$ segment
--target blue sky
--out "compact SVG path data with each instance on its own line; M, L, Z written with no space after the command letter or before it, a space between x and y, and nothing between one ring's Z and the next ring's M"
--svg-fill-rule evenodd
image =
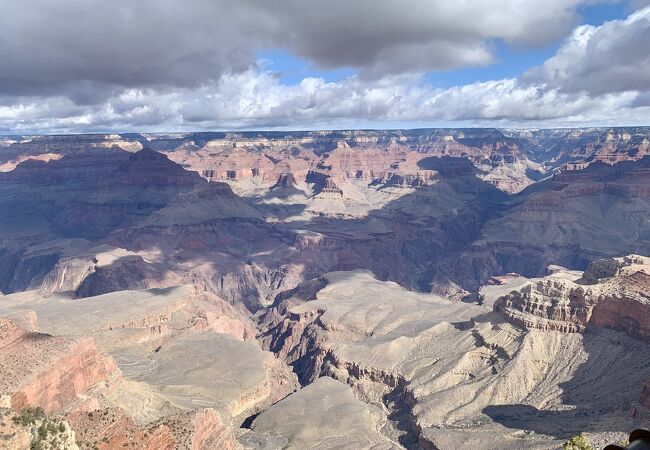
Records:
M491 43L495 56L495 62L489 65L437 72L428 74L426 78L432 86L443 88L483 81L516 77L525 72L528 68L540 65L547 59L554 55L562 43L558 41L542 47L526 47L518 48L510 46L502 40L495 40ZM305 77L319 77L329 82L337 82L343 79L357 74L353 67L345 67L333 70L320 69L312 63L293 54L288 51L280 49L257 50L256 55L258 59L264 61L264 68L277 73L282 83L287 84L299 83ZM580 19L578 23L598 26L608 21L625 18L630 12L630 5L628 1L610 3L586 5L578 7Z

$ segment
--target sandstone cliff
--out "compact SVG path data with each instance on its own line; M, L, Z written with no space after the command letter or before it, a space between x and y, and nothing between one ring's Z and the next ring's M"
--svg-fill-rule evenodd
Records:
M590 325L614 328L623 331L632 336L644 338L650 337L650 299L649 295L650 283L650 258L634 255L630 255L625 257L594 261L579 278L560 270L550 276L537 280L532 280L522 287L498 299L494 305L495 310L508 319L524 327L567 332L582 332Z
M110 380L120 374L113 360L101 354L96 348L92 339L72 339L25 331L9 320L0 317L0 367L2 367L2 379L1 394L11 396L11 407L18 410L28 406L40 406L46 411L54 411L65 407L76 399L81 394L95 384Z

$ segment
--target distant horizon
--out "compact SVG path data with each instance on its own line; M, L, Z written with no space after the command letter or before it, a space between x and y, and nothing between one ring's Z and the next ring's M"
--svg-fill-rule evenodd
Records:
M408 132L432 130L495 130L500 131L504 130L525 131L564 130L595 130L618 129L650 129L650 125L618 125L616 126L569 126L547 127L514 127L462 126L399 128L331 128L316 129L283 129L279 130L271 129L225 129L186 131L157 131L153 132L123 131L104 131L82 132L58 133L6 133L0 132L0 137L42 137L77 136L124 135L134 134L145 135L175 135L229 133L237 134L264 133L303 133L326 132Z

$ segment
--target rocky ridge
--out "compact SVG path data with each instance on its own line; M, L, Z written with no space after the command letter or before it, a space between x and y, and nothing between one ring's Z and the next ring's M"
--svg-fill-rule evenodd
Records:
M566 332L583 332L588 326L600 326L618 329L632 336L643 338L650 338L650 332L648 319L650 311L650 258L636 255L629 255L625 257L593 261L581 276L561 270L547 277L529 282L511 293L499 298L494 305L494 309L513 322L525 327Z
M425 130L402 132L211 133L79 138L11 138L0 150L5 172L0 173L0 292L0 315L24 333L72 355L34 353L35 365L10 363L12 370L31 371L48 386L25 387L25 405L40 404L71 427L81 448L115 448L130 442L142 448L301 448L305 446L376 448L555 448L567 437L583 429L600 435L630 429L648 415L647 257L600 258L629 253L648 254L649 174L642 129L621 130ZM69 392L56 380L87 379L79 360L94 374L95 361L113 361L114 370ZM561 264L585 273L552 267L552 275L540 278L549 264ZM8 398L22 395L16 383L6 388ZM344 410L340 417L328 418L330 408Z

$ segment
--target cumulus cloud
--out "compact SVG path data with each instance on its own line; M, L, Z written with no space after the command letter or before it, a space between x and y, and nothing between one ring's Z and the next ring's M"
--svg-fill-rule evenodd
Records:
M196 86L218 79L222 73L244 71L253 65L255 51L261 48L284 48L319 66L329 68L349 66L358 69L363 77L379 77L389 74L482 65L492 62L491 42L498 38L517 45L545 43L565 35L577 18L576 9L579 5L598 0L546 0L542 9L529 0L454 0L354 0L136 0L24 0L4 3L0 21L0 93L27 95L65 95L78 103L98 102L115 93L114 87Z
M413 76L395 76L369 81L354 77L337 82L328 82L319 78L307 78L294 85L283 85L273 74L252 69L241 73L224 74L217 82L197 88L147 89L128 89L98 105L79 105L64 97L55 97L46 102L39 98L25 98L20 104L0 107L0 128L11 126L16 133L26 133L35 129L46 132L95 131L145 131L288 128L295 129L324 128L356 122L364 124L413 122L435 124L445 123L482 126L532 126L611 125L623 122L630 124L647 123L650 118L650 105L638 102L638 93L606 94L595 97L582 92L576 93L523 84L517 78L477 83L446 89L434 89L421 78Z
M216 78L225 70L244 70L251 64L252 52L265 28L264 13L251 8L250 2L218 0L137 0L66 0L62 1L30 0L4 3L0 21L0 87L3 93L52 95L61 93L81 102L91 102L98 91L110 94L110 86L135 87L167 85L184 86L198 85L205 80Z
M419 0L385 0L378 2L374 0L333 0L306 2L302 0L279 0L262 4L270 10L281 11L279 42L299 55L326 67L352 66L361 69L361 76L392 74L408 71L448 69L470 65L484 65L493 61L489 41L496 39L502 39L512 44L525 45L546 43L565 35L577 19L576 7L587 2L580 0L546 0L542 9L534 2L518 0L484 0L480 2L469 0L443 1Z
M8 42L0 19L0 55L10 50L18 60L0 68L0 129L18 133L100 131L160 131L210 129L319 128L396 123L416 123L423 125L540 126L647 124L650 120L649 42L650 8L640 9L624 20L611 21L599 26L577 26L552 58L520 77L476 83L444 89L433 88L421 73L426 69L481 63L490 59L488 37L496 37L520 44L551 38L573 20L575 2L551 1L537 14L515 8L530 3L519 0L500 1L462 21L470 2L425 2L416 12L389 1L362 9L363 0L349 6L349 15L342 14L343 3L331 0L329 10L318 3L283 0L262 4L252 0L243 0L223 10L212 9L219 1L193 1L205 16L213 15L215 31L208 32L201 17L176 11L175 0L130 2L117 1L105 4L104 17L122 25L95 23L97 37L68 53L61 49L75 43L66 38L51 44L58 32L46 30L41 52L50 52L43 62L33 62L38 56L21 54L18 40ZM272 42L329 68L355 63L361 73L334 83L310 76L295 84L286 84L249 56L260 36L267 36ZM151 45L158 36L154 26L133 11L134 5L147 4L162 28L172 36ZM256 18L231 19L247 8L256 11ZM545 29L537 33L526 33L532 22ZM195 30L187 34L178 30L180 23ZM114 26L123 30L118 38L112 36ZM114 47L114 39L121 39L126 47ZM257 28L240 28L252 20ZM139 29L130 29L137 16ZM551 27L550 16L560 17ZM123 58L125 66L111 64ZM183 43L172 42L183 34ZM328 30L319 22L330 21ZM221 42L209 41L217 34ZM53 56L65 56L64 63ZM29 74L28 64L36 64Z
M650 90L650 8L644 8L632 14L626 19L607 22L598 27L587 25L578 27L554 56L546 61L543 65L528 72L523 78L532 83L544 83L550 87L558 88L567 92L585 91L595 95L614 92Z

